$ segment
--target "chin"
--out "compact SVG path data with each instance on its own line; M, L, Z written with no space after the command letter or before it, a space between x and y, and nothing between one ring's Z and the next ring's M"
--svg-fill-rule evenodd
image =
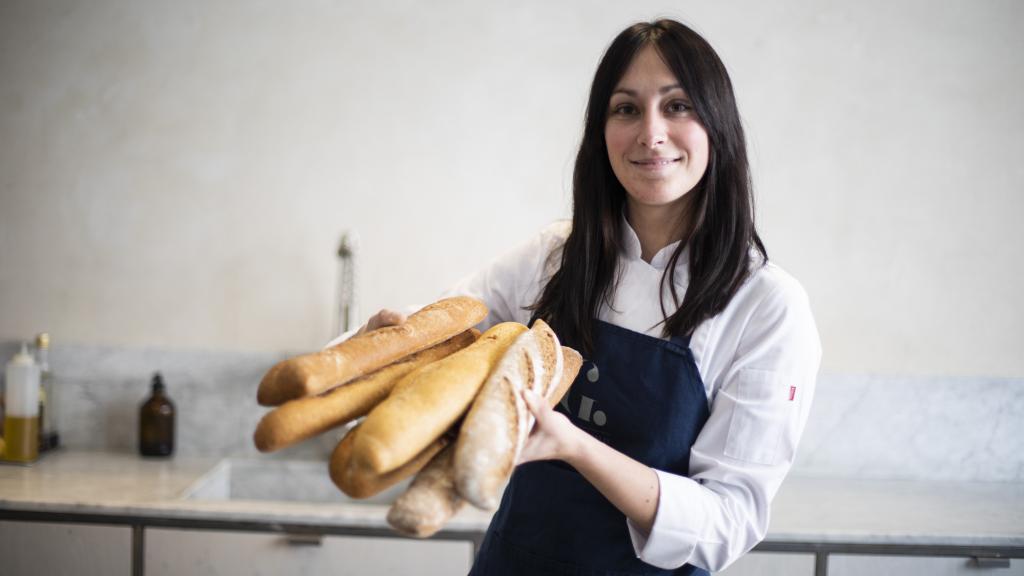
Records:
M677 192L669 190L653 189L646 189L644 190L637 190L637 192L628 192L629 198L636 203L645 206L655 207L672 205L685 197L686 193L681 194Z

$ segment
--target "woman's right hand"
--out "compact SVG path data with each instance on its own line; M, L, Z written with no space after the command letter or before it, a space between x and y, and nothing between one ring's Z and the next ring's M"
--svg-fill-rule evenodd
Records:
M399 325L404 324L407 318L405 314L391 309L383 309L368 319L367 323L358 330L355 335L357 336L376 329L387 326Z

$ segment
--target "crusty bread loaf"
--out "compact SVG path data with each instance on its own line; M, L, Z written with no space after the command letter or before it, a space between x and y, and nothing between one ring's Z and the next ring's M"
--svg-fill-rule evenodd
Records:
M465 505L465 501L459 495L455 487L453 469L453 446L450 445L435 456L431 462L418 473L409 488L394 502L387 515L387 520L394 529L403 534L423 538L431 536L443 527L445 523Z
M257 425L254 435L254 443L260 452L271 452L300 442L365 415L375 406L385 399L400 378L425 365L441 359L469 345L479 337L480 333L474 328L427 349L407 356L394 363L320 395L291 400L265 414Z
M412 315L401 325L383 327L351 338L335 346L322 351L284 360L270 369L260 383L257 395L258 404L266 406L277 406L289 400L320 393L383 367L403 357L446 340L472 327L484 319L489 311L481 301L468 297L460 296L441 300L425 307Z
M575 380L582 365L582 357L580 353L570 347L562 346L564 363L563 368L562 375L554 389L548 393L547 397L550 405L553 407L561 401Z
M362 467L354 465L352 458L353 447L356 442L362 425L357 425L348 432L333 451L329 464L329 473L332 480L341 491L353 498L367 498L379 493L420 471L439 452L452 443L452 435L441 435L411 459L399 467L384 474L376 474Z
M547 323L539 319L534 322L530 331L537 338L539 359L542 369L534 379L522 381L526 388L532 391L542 398L546 398L559 384L561 379L564 363L562 348L556 335ZM524 404L518 413L520 421L519 434L514 460L516 460L529 433L532 429L535 418Z
M544 379L535 383L531 389L543 398L547 398L550 394L560 383L563 371L564 359L563 351L557 336L547 323L539 319L534 322L531 329L538 341L538 347L541 355L540 360L543 366Z
M464 507L465 501L459 494L455 483L454 460L454 446L449 446L435 456L433 460L417 474L412 484L393 504L387 516L389 524L400 533L423 538L431 536L441 529L448 520ZM582 364L582 356L572 348L561 346L565 362L559 384L547 397L549 407L554 407L561 399L575 379Z
M516 337L528 329L520 323L507 322L492 327L471 345L439 361L430 364L410 374L397 384L390 395L370 412L361 426L362 430L353 448L353 461L377 474L384 474L402 465L425 448L463 416L490 372Z
M547 384L561 379L562 353L556 336L543 321L537 320L531 330L519 336L493 371L475 399L461 427L456 444L454 460L455 481L460 494L475 506L488 510L496 507L501 490L511 473L520 450L534 419L522 397L523 390L529 389L542 396L551 387Z

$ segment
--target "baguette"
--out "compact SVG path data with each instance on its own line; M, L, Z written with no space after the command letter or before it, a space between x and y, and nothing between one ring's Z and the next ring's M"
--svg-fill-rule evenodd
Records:
M552 408L561 402L572 385L581 369L583 360L581 354L572 348L565 346L561 346L563 353L564 362L562 375L558 384L547 396L549 404Z
M488 313L487 307L480 301L469 297L461 296L441 300L425 307L410 316L406 322L400 325L384 327L355 336L331 348L285 360L272 367L263 378L257 392L257 402L264 406L276 406L292 399L318 394L381 368L403 357L449 339L482 321Z
M537 319L530 331L535 335L538 345L539 360L543 369L534 380L524 380L524 384L541 398L547 398L552 391L560 384L564 365L564 356L557 336L547 323L542 320ZM518 459L519 453L533 425L535 418L524 403L523 410L519 412L520 419L519 436L514 460Z
M441 360L428 365L408 375L396 385L390 396L368 414L353 448L354 462L377 474L384 474L402 465L429 445L463 416L491 370L515 338L528 329L523 325L512 321L493 326L471 345Z
M362 425L360 424L350 430L338 444L331 456L329 464L329 473L332 480L339 489L350 497L359 499L371 497L415 474L428 464L434 456L453 442L450 435L442 435L432 442L413 458L399 467L384 474L376 474L353 464L351 456Z
M464 507L466 501L459 496L454 484L453 463L454 447L450 445L434 457L429 464L418 473L410 486L392 505L387 516L388 523L397 531L406 535L422 538L431 536L441 529L448 520Z
M544 367L545 378L534 390L541 398L548 398L561 382L565 360L563 348L554 332L544 320L536 319L531 329L536 335L541 353L541 361Z
M441 359L471 344L481 334L475 329L470 329L432 347L410 355L388 366L320 395L291 400L265 414L257 425L254 435L254 443L260 452L271 452L295 444L365 415L375 406L385 399L397 382L407 374L427 364Z
M561 349L553 332L543 321L537 320L531 330L518 337L492 373L474 401L463 423L456 444L454 459L455 484L461 496L480 509L491 510L497 506L500 491L509 477L534 419L522 396L523 390L529 389L544 397L546 393L560 378L563 361Z
M412 483L394 503L388 513L387 520L396 531L406 535L422 538L430 537L443 527L446 522L463 508L466 502L460 495L456 487L454 468L454 446L449 446L435 456L433 460L417 474ZM562 346L564 361L560 383L547 397L548 406L553 408L561 399L575 379L582 364L582 356L570 347Z

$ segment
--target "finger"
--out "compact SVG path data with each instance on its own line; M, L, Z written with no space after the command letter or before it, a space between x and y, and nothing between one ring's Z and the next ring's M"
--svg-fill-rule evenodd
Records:
M545 407L542 403L539 395L538 395L532 390L523 388L522 395L528 408L535 418L540 419L544 412Z
M366 326L366 331L372 331L384 326L390 325L390 316L396 312L386 309L382 309L368 319Z
M405 323L407 319L406 315L398 311L392 310L382 310L384 325L399 325Z
M405 322L406 318L404 314L390 309L382 309L371 319L370 323L371 329L375 329L387 326L397 325Z

